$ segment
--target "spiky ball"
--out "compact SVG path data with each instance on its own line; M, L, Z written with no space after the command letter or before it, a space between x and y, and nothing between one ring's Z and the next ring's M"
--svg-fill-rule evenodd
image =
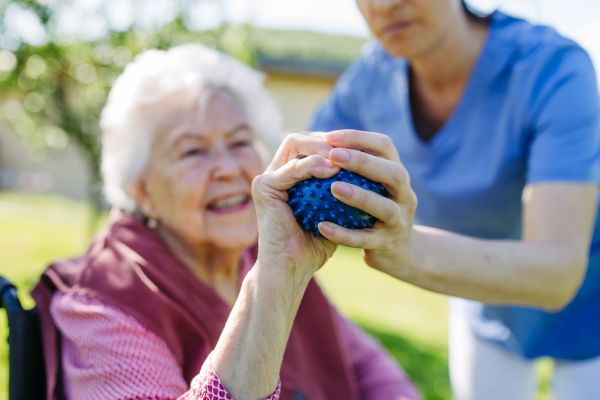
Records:
M303 229L313 231L315 237L319 235L318 224L324 221L332 222L349 229L357 229L370 228L377 219L373 216L361 210L343 203L331 194L331 184L338 181L356 185L381 195L387 196L385 188L380 184L353 172L341 169L338 174L326 179L314 178L299 182L287 191L289 196L288 203L291 207L298 222Z

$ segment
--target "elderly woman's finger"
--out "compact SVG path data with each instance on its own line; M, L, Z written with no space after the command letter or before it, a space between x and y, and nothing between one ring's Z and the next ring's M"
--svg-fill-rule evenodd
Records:
M364 176L372 180L383 184L390 194L391 198L403 201L405 196L405 192L410 189L410 179L409 175L405 169L399 162L395 162L376 156L358 151L338 148L335 148L330 151L329 156L330 161L335 165Z
M354 248L370 249L378 246L381 241L376 231L372 229L351 230L330 222L321 222L318 226L319 231L323 236L336 244Z
M339 172L339 168L331 163L328 159L318 155L313 155L300 159L293 159L278 169L272 172L261 176L261 182L274 189L281 191L289 189L299 181L308 179L312 177L323 178L328 178Z
M277 152L273 160L269 166L266 172L273 172L291 160L301 157L306 157L312 155L319 155L328 159L329 152L333 147L324 140L323 136L326 134L322 132L303 132L301 133L292 133L287 135Z
M365 151L371 154L396 162L400 162L399 156L395 147L389 136L378 133L353 130L340 130L336 131L328 132L323 137L331 146Z
M401 210L398 204L391 200L378 194L355 185L342 182L334 182L331 187L331 192L334 196L347 205L355 207L368 213L389 225L393 224L399 220Z

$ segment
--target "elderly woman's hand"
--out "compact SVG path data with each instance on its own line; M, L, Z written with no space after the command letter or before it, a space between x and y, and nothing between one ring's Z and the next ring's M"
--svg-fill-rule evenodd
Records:
M233 398L265 398L274 392L286 345L298 308L312 276L326 261L335 250L336 244L321 237L316 237L302 230L295 219L291 208L287 203L288 199L287 190L299 181L313 177L326 178L332 176L340 170L326 158L315 154L301 159L295 158L280 166L276 159L263 175L257 176L253 181L252 194L258 219L259 243L258 258L255 265L245 278L238 298L212 356L212 362L215 370Z
M410 177L401 163L397 152L390 138L383 134L350 130L343 130L326 133L324 139L335 148L330 151L329 158L334 165L360 174L375 181L382 183L389 193L387 198L352 184L337 182L331 186L332 194L344 203L358 208L374 216L379 220L371 229L351 230L329 222L322 222L319 226L319 230L325 237L338 244L363 249L365 261L371 266L384 272L398 276L399 270L408 269L413 255L413 220L417 205L417 199L410 186Z
M335 244L321 237L315 237L309 232L303 231L295 219L291 207L287 204L288 198L287 190L298 182L312 177L327 178L336 174L340 169L333 165L328 159L316 154L300 159L294 158L280 166L283 160L290 154L296 155L301 154L313 153L320 147L314 145L320 143L322 149L329 146L323 140L315 141L308 136L299 137L300 141L305 137L308 144L304 149L299 149L292 146L284 151L288 154L276 157L265 173L255 178L253 182L252 192L258 219L259 243L259 251L257 264L263 268L274 268L283 269L294 279L307 283L313 275L327 260L336 248Z
M324 138L326 134L325 132L314 132L304 131L306 132L291 133L286 136L278 149L266 172L269 173L281 167L290 161L297 158L313 155L319 155L327 159L329 158L329 153L333 146L328 143Z

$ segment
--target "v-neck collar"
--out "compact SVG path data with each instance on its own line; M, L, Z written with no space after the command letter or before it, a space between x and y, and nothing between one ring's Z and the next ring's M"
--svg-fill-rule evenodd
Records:
M497 53L498 47L494 45L497 39L498 20L504 17L502 13L496 12L492 15L488 33L459 101L449 118L429 141L424 141L417 133L414 124L410 102L409 83L409 63L404 59L400 66L401 70L398 76L399 98L402 110L406 118L405 128L407 132L405 139L412 141L409 146L421 152L434 153L444 152L460 142L460 125L469 114L479 93L485 89L486 85L496 74L496 69L501 67L505 63L497 57L502 57L502 53Z

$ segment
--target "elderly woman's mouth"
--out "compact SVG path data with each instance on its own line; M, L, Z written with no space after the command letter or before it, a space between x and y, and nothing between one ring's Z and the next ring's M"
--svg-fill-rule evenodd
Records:
M220 199L213 202L208 205L208 210L219 213L226 213L238 211L245 208L249 204L250 200L250 196L246 194L240 194Z

